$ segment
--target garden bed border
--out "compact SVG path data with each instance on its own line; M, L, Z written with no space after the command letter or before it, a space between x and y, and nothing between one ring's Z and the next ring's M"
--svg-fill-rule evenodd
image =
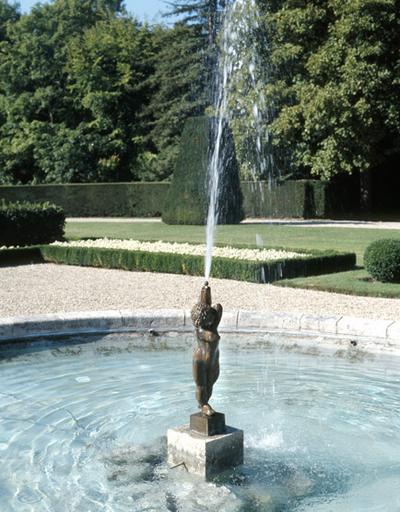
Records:
M155 272L202 276L204 272L204 256L171 253L109 248L71 246L50 244L18 248L0 249L0 264L16 264L44 262L71 265L139 271ZM259 283L270 283L278 280L339 272L355 269L356 255L349 252L327 251L311 251L304 249L285 249L286 251L303 252L304 256L266 261L245 260L223 257L213 257L212 277Z

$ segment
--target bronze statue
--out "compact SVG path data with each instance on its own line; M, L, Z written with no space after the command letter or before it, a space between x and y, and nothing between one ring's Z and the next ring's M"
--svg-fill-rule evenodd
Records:
M216 414L212 407L208 403L212 394L213 386L217 380L219 375L219 341L220 337L217 331L222 315L222 306L219 304L211 307L211 290L206 280L201 290L200 300L192 309L191 314L192 320L195 327L198 344L193 356L193 375L196 386L196 397L200 409L203 415L210 416Z

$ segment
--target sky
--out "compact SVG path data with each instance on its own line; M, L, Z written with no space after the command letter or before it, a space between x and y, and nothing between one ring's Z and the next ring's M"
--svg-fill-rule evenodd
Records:
M142 21L154 22L161 21L160 11L165 11L165 4L163 0L125 0L125 5L128 11L134 14ZM22 12L28 12L33 5L37 3L37 0L19 0Z

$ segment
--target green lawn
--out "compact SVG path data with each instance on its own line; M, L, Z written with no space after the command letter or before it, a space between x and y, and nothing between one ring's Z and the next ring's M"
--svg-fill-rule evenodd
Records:
M357 256L357 265L362 267L365 248L373 241L382 238L393 238L400 239L400 230L386 230L359 228L342 228L283 225L244 224L232 226L217 226L216 243L226 245L239 245L256 246L256 236L261 237L265 247L302 248L312 250L333 250L349 252L355 252ZM167 241L201 243L205 243L205 228L201 226L172 226L157 222L130 223L126 222L107 222L85 223L68 221L65 235L69 238L96 237L127 238L150 241L162 240ZM296 287L330 291L347 294L384 297L400 297L400 284L393 284L373 282L364 269L318 276L280 281L276 283L282 286Z
M400 230L387 230L356 228L307 227L305 226L281 225L244 224L232 226L218 226L217 230L216 243L225 244L256 246L256 235L261 236L265 247L303 248L313 250L324 250L328 249L349 252L355 252L357 256L357 264L361 266L363 262L363 253L368 244L379 238L395 238L400 239ZM95 222L85 223L71 221L67 223L66 234L67 238L97 237L124 238L151 241L161 240L166 241L204 243L205 239L205 228L201 226L172 226L157 222L130 223L126 222Z
M299 288L303 288L341 293L353 295L381 297L396 298L400 298L400 284L388 283L382 283L372 280L368 273L362 268L357 270L309 277L307 278L298 278L278 281L273 284L280 286L285 286Z

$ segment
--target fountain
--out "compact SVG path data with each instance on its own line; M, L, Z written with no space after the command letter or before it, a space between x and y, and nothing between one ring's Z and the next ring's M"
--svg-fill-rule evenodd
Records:
M225 145L224 133L235 125L236 131L246 132L247 145L252 148L246 151L246 159L251 163L246 165L245 173L258 188L261 197L263 194L262 180L267 180L269 189L280 175L280 171L273 158L270 133L268 126L274 115L274 105L266 105L266 100L262 90L264 81L269 77L261 76L261 70L265 69L265 64L261 65L257 47L258 22L259 14L255 0L234 0L226 5L219 36L219 51L214 77L212 107L215 116L213 120L213 139L208 168L208 184L209 198L206 233L205 276L206 281L210 276L216 225L219 220L219 205L223 183L224 167L229 159Z
M200 301L193 307L191 315L196 332L198 346L193 355L193 374L196 386L196 395L200 412L190 416L190 425L185 425L168 431L168 461L173 466L184 465L188 471L201 475L207 479L211 478L224 469L232 468L243 463L243 431L226 426L224 414L214 411L209 403L214 385L219 375L219 335L217 331L222 315L222 305L211 306L211 290L207 280L210 278L216 224L218 224L220 189L227 159L224 135L233 110L230 104L230 95L235 86L235 78L244 60L240 52L249 32L249 11L256 12L256 6L252 0L237 0L226 7L221 31L219 56L215 78L213 103L216 116L213 120L213 141L208 170L208 181L209 201L206 230L205 283L201 290ZM250 81L250 86L256 93L256 99L251 106L252 126L255 131L255 151L259 169L252 171L253 179L266 174L267 166L262 136L263 124L262 112L266 110L264 96L258 93L256 74L256 52L251 50L251 56L247 65ZM272 172L272 160L268 175L271 182Z
M222 316L222 306L218 304L212 307L210 287L206 281L201 291L199 302L193 306L191 313L192 320L195 328L198 346L193 355L193 375L196 386L196 398L200 412L190 415L190 424L168 430L168 462L173 468L183 464L188 471L200 475L207 480L211 479L222 471L235 467L243 463L243 431L225 425L225 414L214 411L209 402L213 391L213 387L219 376L219 335L217 329Z
M155 337L153 313L145 318L149 325L127 318L116 327L117 335L44 340L2 346L0 354L0 450L2 465L0 484L0 509L15 512L30 510L153 511L171 512L184 511L274 512L383 510L396 512L400 509L398 486L400 470L400 416L397 398L400 392L400 362L394 355L371 355L353 344L335 342L334 351L323 353L320 334L314 345L303 348L297 340L277 342L270 328L260 332L249 342L249 332L229 336L224 352L224 371L218 383L219 391L213 401L244 429L226 426L224 413L215 411L209 402L219 375L220 358L218 330L223 312L221 304L213 305L208 280L211 270L213 234L217 219L218 180L212 194L205 282L201 290L200 299L190 312L198 343L191 360L199 412L192 413L192 399L188 399L190 354L188 341L165 332ZM166 459L164 434L176 418L178 410L189 416L189 424L168 430ZM187 326L185 318L181 326L168 320L168 329L179 331ZM242 465L244 438L242 430L246 430L246 464ZM129 325L134 326L130 335L125 332Z
M165 432L181 414L189 416L193 409L194 399L191 388L192 333L171 336L169 331L156 337L142 332L81 336L45 341L42 337L25 343L1 344L0 357L0 510L10 512L53 510L64 512L75 510L99 512L170 512L223 510L227 512L309 512L382 510L396 512L400 507L398 488L400 469L400 412L397 398L400 392L400 359L391 352L385 355L364 352L361 339L357 347L335 344L326 349L318 336L313 346L303 346L299 338L276 338L270 333L224 334L224 349L220 354L222 371L211 399L216 410L221 410L245 431L245 463L236 469L223 472L210 482L186 471L183 464L172 470L166 461Z

